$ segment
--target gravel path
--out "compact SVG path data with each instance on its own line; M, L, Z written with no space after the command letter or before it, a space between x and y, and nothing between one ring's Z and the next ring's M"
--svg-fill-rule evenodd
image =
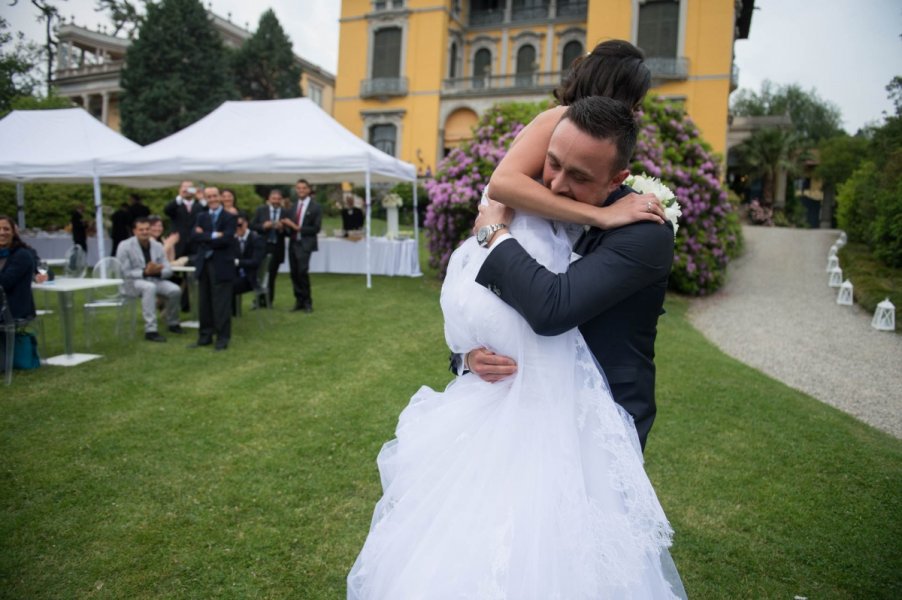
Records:
M731 264L727 284L715 296L695 300L690 304L689 319L705 336L727 354L779 380L898 438L902 438L902 334L874 330L870 325L871 315L857 305L851 307L836 305L836 289L828 287L826 269L829 248L839 235L837 230L801 230L782 228L744 227L746 254Z

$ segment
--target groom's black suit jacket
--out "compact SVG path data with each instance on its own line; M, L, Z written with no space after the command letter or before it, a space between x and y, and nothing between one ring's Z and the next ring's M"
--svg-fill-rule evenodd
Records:
M513 239L502 242L490 252L476 279L521 314L539 335L557 335L578 326L590 349L603 368L609 382L614 400L633 416L643 450L656 413L654 349L657 321L662 308L673 257L674 235L670 223L637 222L627 226L610 230L591 228L579 238L573 250L583 257L572 263L566 273L556 274L544 268ZM632 190L623 185L605 201L605 206L614 203Z

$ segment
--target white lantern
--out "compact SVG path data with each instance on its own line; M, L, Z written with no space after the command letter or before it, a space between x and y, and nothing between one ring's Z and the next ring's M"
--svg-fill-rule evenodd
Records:
M844 246L847 242L848 240L847 235L843 230L842 232L841 230L839 239L841 246Z
M878 304L871 324L873 328L883 331L895 331L895 307L887 298Z
M838 288L843 284L842 270L837 266L830 271L828 283L829 287L834 288Z
M828 257L833 257L837 255L839 248L839 247L835 242L830 248L828 255Z
M829 274L832 270L840 267L838 257L834 255L828 258L828 263L825 271Z
M853 305L853 286L847 278L840 287L839 290L836 302L840 305L850 306Z

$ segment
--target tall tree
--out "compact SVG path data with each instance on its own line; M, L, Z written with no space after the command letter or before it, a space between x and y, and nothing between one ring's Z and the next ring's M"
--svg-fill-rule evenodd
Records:
M843 133L841 113L838 107L831 102L821 99L814 89L806 91L797 84L780 86L765 79L759 92L743 89L737 91L731 102L731 112L738 116L757 116L788 115L792 118L793 127L802 140L810 147L823 140Z
M774 128L757 130L738 147L741 162L751 175L763 179L763 196L762 203L767 206L774 206L777 199L776 208L780 208L784 198L776 198L779 176L796 171L805 153L799 137L795 132Z
M4 115L11 110L13 101L19 96L30 96L38 85L33 75L34 62L33 57L34 48L29 48L21 32L15 35L8 31L8 22L0 16L0 116Z
M118 35L120 31L124 31L126 35L129 39L134 39L140 27L143 17L139 11L137 2L129 0L97 0L96 11L106 11L111 19L113 26L112 36Z
M234 67L237 86L242 97L255 100L300 97L300 67L295 63L291 42L271 8L261 16L256 33L245 42L234 58Z
M129 47L121 78L123 93L121 102L122 130L125 135L141 144L151 143L180 130L206 115L226 100L238 98L227 56L220 37L213 27L199 0L163 0L158 3L148 3L146 16L139 30L139 36Z
M40 13L39 20L44 22L45 26L45 37L46 35L44 50L46 61L46 91L48 96L52 94L51 89L53 81L53 71L54 57L58 43L54 36L54 24L61 20L59 9L47 0L31 0L31 4L35 6ZM19 0L12 0L9 6L15 6Z

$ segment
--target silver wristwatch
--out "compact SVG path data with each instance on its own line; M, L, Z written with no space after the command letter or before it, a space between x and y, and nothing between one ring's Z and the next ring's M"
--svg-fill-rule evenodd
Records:
M478 244L483 247L488 247L491 239L494 233L500 230L508 227L507 224L501 223L500 224L496 224L480 227L477 232L476 237Z

